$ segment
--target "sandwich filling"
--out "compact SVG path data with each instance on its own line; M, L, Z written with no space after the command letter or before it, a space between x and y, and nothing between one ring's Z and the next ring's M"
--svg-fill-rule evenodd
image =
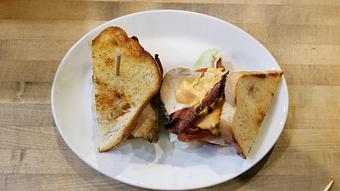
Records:
M226 72L221 59L216 49L209 49L203 52L194 65L194 71L187 68L176 68L168 71L163 80L162 86L160 91L161 99L169 116L169 121L165 127L172 133L176 135L178 140L184 142L201 141L210 142L212 139L220 137L221 134L219 125L222 108L224 102L224 86L228 72Z
M180 141L188 142L196 140L208 140L216 137L220 135L219 124L222 106L224 102L223 93L227 72L222 68L209 68L204 72L196 72L199 74L194 78L183 78L179 83L176 90L176 100L178 103L190 106L176 111L170 115L170 122L167 126L170 132L177 134Z

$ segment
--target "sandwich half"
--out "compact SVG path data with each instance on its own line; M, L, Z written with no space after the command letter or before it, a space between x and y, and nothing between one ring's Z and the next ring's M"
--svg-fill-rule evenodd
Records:
M221 134L225 141L235 146L240 154L247 158L259 131L262 123L271 104L273 98L279 86L281 77L283 73L280 71L264 71L262 72L236 72L229 75L225 85L225 102L222 108L222 113L220 119Z
M138 121L140 116L153 97L157 94L161 84L161 73L160 68L154 58L141 46L136 38L129 38L124 30L118 27L108 27L101 32L92 42L92 58L93 80L95 95L95 108L97 120L97 125L102 136L98 149L101 152L107 151L118 146L135 131L138 123L143 123ZM121 60L118 74L117 71L117 51L121 56ZM147 108L145 115L152 115L153 109Z

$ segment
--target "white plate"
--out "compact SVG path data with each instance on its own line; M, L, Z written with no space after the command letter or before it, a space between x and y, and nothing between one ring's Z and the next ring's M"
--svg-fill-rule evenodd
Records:
M234 70L258 70L281 69L272 56L261 44L248 34L228 22L209 16L192 12L169 10L160 10L136 13L121 17L110 21L92 30L84 36L70 49L61 62L54 78L51 96L53 116L57 127L62 137L75 154L93 168L109 177L131 185L153 189L178 190L199 188L214 185L231 179L239 175L257 163L274 145L282 131L286 120L288 105L288 93L285 78L281 82L280 87L263 125L262 130L247 161L236 155L233 148L220 148L206 145L195 149L187 150L175 149L163 131L161 138L158 144L151 144L142 140L130 140L116 150L105 153L98 153L93 140L95 126L91 110L91 60L90 41L103 29L109 26L116 25L125 29L130 36L137 36L144 48L153 54L159 53L165 71L175 67L182 66L191 67L194 62L203 51L209 48L217 48L226 60L232 61L231 65Z

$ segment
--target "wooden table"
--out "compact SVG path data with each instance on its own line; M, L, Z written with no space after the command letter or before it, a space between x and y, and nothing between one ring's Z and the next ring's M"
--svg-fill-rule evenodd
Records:
M131 2L133 1L98 1L94 0L82 1L33 1L1 0L0 5L0 190L139 190L139 188L132 187L106 177L87 166L67 147L56 130L51 114L50 99L50 91L53 77L60 61L72 44L93 27L113 18L133 12L154 9L182 9L209 14L228 21L240 27L255 37L267 47L283 68L288 84L290 101L288 118L284 131L272 152L258 165L243 175L231 181L206 189L214 190L322 190L333 178L335 182L331 190L340 190L340 0L304 0L300 1L266 0L255 1L237 0L197 0L160 0Z

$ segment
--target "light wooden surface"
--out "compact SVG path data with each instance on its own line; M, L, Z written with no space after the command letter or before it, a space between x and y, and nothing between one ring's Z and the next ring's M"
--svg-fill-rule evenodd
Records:
M290 101L288 119L282 135L269 156L252 170L233 180L207 189L214 190L322 190L333 177L334 183L332 190L340 190L340 0L334 0L262 0L258 1L238 0L156 0L143 2L94 0L82 1L36 1L0 0L0 190L139 190L106 177L93 170L76 157L65 144L55 128L51 114L50 93L52 79L60 61L72 44L93 27L113 18L133 12L154 9L184 9L209 14L228 21L240 27L255 37L267 47L283 68L288 84Z

